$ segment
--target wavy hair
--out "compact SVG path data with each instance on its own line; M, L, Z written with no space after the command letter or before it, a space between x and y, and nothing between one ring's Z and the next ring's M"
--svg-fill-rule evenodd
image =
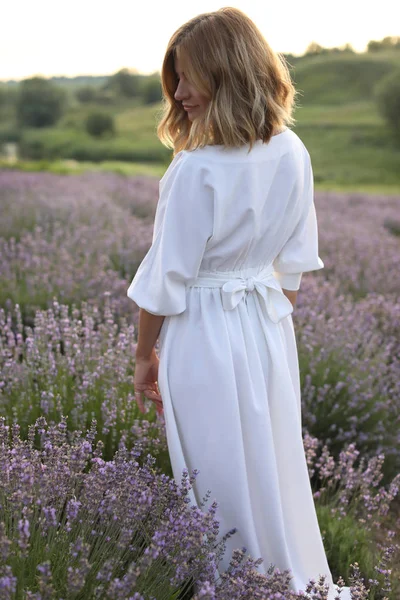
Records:
M268 144L274 130L296 123L292 114L295 107L296 90L292 82L287 64L283 54L274 52L252 20L240 10L232 7L224 7L214 12L203 13L193 18L178 28L169 41L162 65L161 82L163 95L162 110L157 128L157 136L166 147L173 148L173 157L181 150L192 150L207 144L237 147L249 143L251 148L256 140L261 139ZM177 50L187 79L200 93L210 100L205 111L191 122L181 104L174 97L179 82L175 70L175 59Z

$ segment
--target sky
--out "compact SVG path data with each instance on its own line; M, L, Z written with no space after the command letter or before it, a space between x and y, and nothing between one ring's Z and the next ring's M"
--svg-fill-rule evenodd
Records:
M238 7L253 20L275 51L302 55L312 41L329 48L350 43L357 52L363 52L371 39L380 40L385 36L400 36L400 2L382 0L378 3L368 3L363 0L336 0L332 2L321 0L287 0L283 3L263 0L247 0L223 3L212 0L173 0L167 1L125 0L114 0L110 3L97 0L70 0L64 3L48 0L16 0L4 2L2 9L2 29L0 37L0 80L18 80L36 75L45 76L108 75L126 67L144 74L160 71L166 47L171 36L180 25L200 13L214 11L224 6Z

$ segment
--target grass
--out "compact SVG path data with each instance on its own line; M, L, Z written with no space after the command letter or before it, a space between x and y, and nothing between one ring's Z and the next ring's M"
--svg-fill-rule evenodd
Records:
M35 172L42 171L50 172L58 174L75 175L87 172L107 172L116 173L125 176L137 176L142 175L160 179L165 172L167 166L162 163L131 163L119 161L105 161L97 163L90 162L69 160L45 161L19 161L12 163L0 159L0 169L14 169L24 171L31 171ZM400 184L353 184L349 183L345 184L327 180L322 182L315 181L315 191L332 191L344 193L358 192L368 194L400 195Z
M104 161L96 163L87 161L64 160L60 159L55 161L42 160L38 161L23 161L9 162L5 160L0 160L0 169L13 169L25 171L42 171L72 175L87 172L103 172L107 171L127 176L146 175L161 178L167 167L162 163L133 163L121 161Z
M329 505L318 505L317 503L316 507L319 523L328 560L334 581L336 581L339 575L343 576L347 582L350 572L349 564L356 562L363 566L364 571L370 578L374 578L374 561L375 557L373 553L374 543L373 535L361 527L354 516L350 513L340 518L334 518L331 514ZM371 594L367 597L372 600L376 597L375 591L371 591Z
M345 125L350 126L360 125L364 126L379 125L383 124L383 120L378 111L374 102L370 100L360 100L343 105L338 110L337 106L329 104L324 104L313 106L305 104L298 109L299 126L341 126ZM301 99L298 99L298 104L301 104Z
M398 67L400 52L387 50L383 52L356 54L350 53L296 57L290 61L293 80L300 93L294 115L297 123L292 128L309 150L312 160L316 190L396 195L400 194L400 143L377 110L373 93L374 85L387 73ZM101 107L94 104L81 105L71 95L71 104L59 123L54 127L41 130L27 129L22 132L20 157L24 158L23 149L29 158L13 163L0 160L0 168L14 168L24 170L39 170L70 174L92 171L108 171L126 175L146 175L161 178L172 158L172 151L164 147L157 138L156 131L161 107L160 103L147 106L139 105L137 99L121 99L117 105ZM113 116L117 133L114 138L94 140L84 130L84 122L89 113L100 108ZM12 116L0 119L0 135L4 135L13 126Z
M400 195L400 145L378 113L374 104L370 101L350 103L341 107L322 106L299 108L295 115L298 121L293 129L309 150L312 160L316 191L359 192L373 194ZM42 170L65 174L76 174L88 171L108 171L128 176L141 175L153 176L160 179L166 170L168 162L139 160L102 160L96 161L85 160L58 159L54 160L22 161L12 162L0 160L0 168L11 168L36 171ZM134 154L135 150L144 154L154 151L159 155L161 145L153 131L156 107L141 107L137 108L127 108L118 115L118 127L126 132L121 142ZM50 134L54 144L56 139L61 140L60 131ZM147 142L144 136L147 129ZM138 136L134 142L134 133ZM120 142L114 141L114 146ZM132 136L131 143L128 136ZM133 128L129 134L129 128Z
M374 85L388 73L398 68L399 60L399 52L391 50L385 52L356 54L350 53L317 55L290 62L293 66L291 75L297 89L301 91L307 105L319 105L324 104L335 105L339 108L348 103L372 98Z
M341 189L358 188L363 187L367 189L371 186L376 189L381 189L390 187L399 189L400 185L400 172L398 167L400 163L400 142L396 147L396 142L385 126L344 126L338 125L334 126L298 125L296 132L309 150L312 160L315 183L327 188L337 187Z

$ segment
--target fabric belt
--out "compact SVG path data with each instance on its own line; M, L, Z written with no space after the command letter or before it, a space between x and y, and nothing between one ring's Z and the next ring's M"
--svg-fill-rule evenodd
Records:
M225 310L230 310L234 309L246 294L256 291L261 302L264 306L267 314L273 323L277 323L293 312L293 305L283 292L280 284L274 275L274 270L272 264L262 268L258 267L244 269L239 271L221 272L217 272L199 271L198 277L192 280L185 285L188 287L221 287L221 293L222 305Z

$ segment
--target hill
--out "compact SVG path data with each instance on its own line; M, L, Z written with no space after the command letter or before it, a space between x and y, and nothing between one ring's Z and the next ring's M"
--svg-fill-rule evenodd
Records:
M321 104L335 105L372 99L374 87L383 76L395 69L400 68L400 51L393 50L375 53L348 53L307 56L300 60L292 61L291 75L297 89L302 92L302 106Z
M305 143L312 156L316 186L322 189L359 189L375 191L400 192L400 147L392 132L377 110L373 97L373 89L376 83L390 71L400 66L400 52L393 50L361 54L345 52L290 58L289 63L292 78L299 93L295 113L296 123L293 129ZM162 145L155 134L161 104L146 106L138 105L138 100L125 99L109 107L101 107L114 117L117 135L109 140L93 140L84 130L84 122L88 114L99 107L94 104L79 104L76 100L71 104L57 126L40 130L29 129L22 132L21 147L30 158L48 161L68 159L80 161L78 168L91 168L94 162L99 169L106 160L105 168L137 173L142 163L144 172L151 170L159 177L172 157L172 151ZM12 124L12 116L7 113L7 119L0 123L0 141L2 128L7 132ZM77 83L75 79L70 83L73 88ZM42 168L49 168L46 162Z

